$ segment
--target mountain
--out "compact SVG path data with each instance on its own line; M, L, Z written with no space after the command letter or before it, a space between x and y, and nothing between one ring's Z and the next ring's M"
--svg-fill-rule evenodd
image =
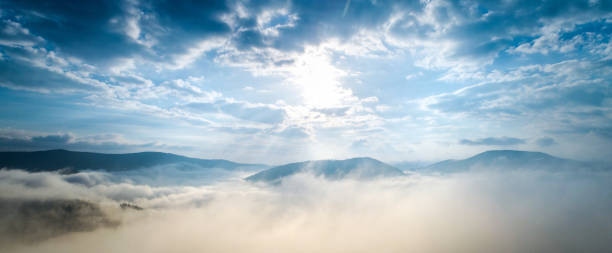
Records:
M147 152L120 154L109 154L85 152L78 152L59 149L55 150L28 152L0 152L0 168L11 168L22 169L33 172L46 171L68 170L71 172L82 170L102 170L111 172L120 171L126 171L152 167L161 165L176 164L184 164L191 165L198 168L220 168L228 170L238 170L264 166L251 164L242 164L220 159L215 159L211 160L192 158L168 153L156 152Z
M331 180L337 180L345 178L368 179L379 177L385 177L400 176L404 175L402 171L392 166L371 158L353 158L345 160L326 160L310 161L288 164L271 168L260 172L246 178L247 181L277 183L284 178L299 173L311 173L317 176L321 176Z
M113 228L120 225L120 221L110 218L103 210L98 203L86 201L78 199L48 199L44 200L26 199L2 199L0 202L0 221L3 226L2 231L3 236L9 237L4 239L33 243L71 233L80 232L88 232L100 228Z
M405 172L414 171L418 169L418 168L422 168L431 164L432 164L432 162L422 161L403 161L399 162L389 163L393 166Z
M557 157L541 152L534 152L510 150L492 150L484 152L463 160L446 160L418 169L420 171L443 172L457 172L471 170L489 170L493 169L502 170L515 170L519 169L538 170L556 170L593 169L597 167L593 164L567 159Z

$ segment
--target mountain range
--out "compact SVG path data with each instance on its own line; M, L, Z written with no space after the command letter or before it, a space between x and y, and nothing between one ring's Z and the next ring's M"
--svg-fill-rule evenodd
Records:
M508 171L513 170L537 170L556 171L579 170L599 170L607 168L599 164L578 161L556 157L542 152L519 151L515 150L490 150L462 160L447 160L420 167L418 165L423 163L401 163L411 167L408 171L431 173L448 173L483 170L493 171L498 170ZM405 175L400 169L371 158L354 158L345 160L330 160L308 161L283 165L264 170L246 178L247 181L277 183L284 178L299 173L307 173L333 180L347 178L367 179L379 177L389 177Z
M86 152L78 152L59 149L54 150L27 152L0 152L0 168L15 168L22 169L33 172L66 170L70 172L76 172L82 170L124 171L134 170L169 164L185 164L200 168L219 168L229 170L246 170L265 167L265 165L249 164L243 164L221 159L201 159L182 156L169 153L155 152L147 152L120 154L109 154Z
M48 171L57 171L72 173L84 170L100 170L135 179L148 180L152 178L162 182L170 182L174 180L196 184L202 180L218 178L226 174L218 171L242 171L246 173L260 171L245 178L246 181L276 183L280 182L283 178L300 173L308 173L331 180L336 180L348 178L359 179L368 179L384 177L393 177L406 175L400 169L372 158L364 157L341 160L318 160L293 163L272 167L255 164L243 164L221 159L204 159L192 158L168 153L154 152L148 152L121 154L108 154L59 150L29 152L0 152L0 168L17 169L22 169L33 172ZM605 166L556 157L542 152L534 152L510 150L490 150L462 160L447 160L408 170L414 172L437 173L448 173L479 170L537 170L558 171L584 169L592 170L607 168ZM163 165L181 165L179 166L161 166ZM211 170L199 170L203 168Z

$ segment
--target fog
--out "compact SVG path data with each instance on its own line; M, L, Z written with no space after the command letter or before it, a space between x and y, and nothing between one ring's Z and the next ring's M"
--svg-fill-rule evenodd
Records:
M274 186L247 183L232 176L200 186L173 184L148 185L108 173L85 172L69 175L50 173L32 173L16 170L0 170L1 232L0 251L5 252L608 252L612 251L612 172L535 172L531 171L497 172L470 172L447 175L422 175L417 173L404 177L366 181L343 180L329 181L306 174L295 175ZM41 215L22 211L33 205L58 214ZM28 221L29 231L12 229L20 220ZM119 208L120 203L129 203L144 208L140 210ZM66 201L75 201L80 208L66 208ZM36 225L43 234L32 234ZM56 227L68 221L72 226ZM48 208L56 204L62 208Z

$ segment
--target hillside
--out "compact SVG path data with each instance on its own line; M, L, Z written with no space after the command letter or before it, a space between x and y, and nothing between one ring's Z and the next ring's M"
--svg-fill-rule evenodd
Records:
M0 168L15 168L22 169L34 172L43 171L54 171L68 169L71 171L88 170L121 171L132 170L170 164L187 164L202 168L220 168L230 170L261 166L260 165L242 164L220 159L211 159L213 160L192 158L168 153L156 152L147 152L120 154L109 154L85 152L78 152L59 149L55 150L28 152L0 152Z
M345 160L325 160L309 161L296 163L292 163L275 167L265 170L246 178L247 181L258 182L258 181L267 182L277 182L286 177L301 173L310 173L316 176L320 176L331 180L335 180L347 178L364 179L370 179L380 177L385 177L400 176L404 175L402 171L392 166L371 158L354 158Z
M420 171L443 172L457 172L471 170L489 170L493 169L502 170L515 170L519 169L538 170L550 170L589 169L596 168L593 164L567 159L556 157L545 153L539 152L520 151L512 150L493 150L484 152L463 160L445 160L419 169Z

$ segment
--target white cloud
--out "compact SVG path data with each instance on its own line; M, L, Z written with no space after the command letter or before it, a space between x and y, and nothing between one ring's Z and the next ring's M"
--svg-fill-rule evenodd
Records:
M416 72L418 73L409 74L405 76L406 81L407 80L411 80L414 79L423 75L423 72Z
M607 210L611 208L609 185L612 179L610 173L558 173L536 172L465 173L452 175L430 176L415 174L405 178L364 182L350 180L331 182L307 175L298 175L287 179L276 187L259 186L233 181L198 187L156 187L109 181L107 176L94 173L83 173L65 176L49 173L32 174L16 171L0 171L0 196L16 199L28 199L79 198L100 204L107 216L122 221L118 228L102 228L89 232L77 232L30 244L23 244L16 240L1 244L4 250L8 246L14 252L81 252L84 247L93 252L131 252L137 244L139 250L150 252L185 251L248 252L291 251L298 245L303 245L305 250L323 252L416 251L429 252L467 251L473 252L516 251L558 252L570 247L582 251L608 250L608 232L612 227ZM146 209L142 211L119 210L118 201L127 199ZM439 243L441 237L445 243Z
M221 48L227 43L227 38L221 37L214 37L205 39L197 43L193 46L188 49L186 53L173 56L172 58L172 62L162 65L166 68L172 70L182 69L191 64L199 58L205 53L209 51Z

